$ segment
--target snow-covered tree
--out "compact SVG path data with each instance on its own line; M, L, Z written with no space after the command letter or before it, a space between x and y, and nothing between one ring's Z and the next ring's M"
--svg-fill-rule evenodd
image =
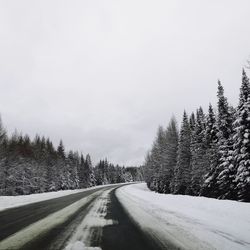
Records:
M86 181L89 187L94 186L95 186L96 181L95 179L92 163L91 158L89 154L87 154L85 162L85 171Z
M207 148L210 148L213 144L218 142L218 138L217 133L218 135L218 129L216 121L216 119L213 108L211 104L209 104L209 107L208 114L206 117L206 126L204 142L205 142Z
M236 185L235 189L237 193L235 194L238 199L245 201L250 201L250 86L249 79L243 69L242 78L242 83L240 91L240 98L236 117L237 118L234 124L236 133L234 137L234 160L235 168L232 170L236 171L236 175L234 181Z
M59 145L57 149L57 153L60 158L65 159L65 149L62 141L61 139Z
M196 118L194 112L192 112L189 119L189 125L191 132L194 131L196 122Z
M208 181L210 177L210 174L213 173L214 168L218 165L219 156L218 151L218 130L216 118L211 104L209 104L209 107L208 114L206 117L206 127L204 141L205 151L206 149L205 155L207 162L208 168L208 172L205 176L205 180L202 186L201 192L200 193L201 195L205 195L210 192L210 184Z
M81 153L79 161L78 171L79 181L79 186L80 188L84 188L85 186L85 173L84 169L85 161L83 154Z
M186 112L184 111L182 124L181 127L178 146L177 157L177 164L175 174L175 178L174 193L181 194L185 194L186 190L190 186L191 176L190 174L191 170L190 164L191 158L190 144L191 142L191 133L190 126Z
M234 166L233 157L233 115L232 113L226 97L224 95L224 90L220 82L218 84L218 131L219 129L218 136L219 158L218 165L216 171L217 174L215 187L217 187L215 194L217 198L226 199L234 199L235 196L234 191L234 187L233 178L235 170Z
M6 186L6 179L8 175L8 170L6 162L7 160L7 134L5 128L4 128L2 123L1 116L0 117L0 195L1 195L5 194Z
M205 116L202 108L201 107L197 110L195 126L191 137L191 185L190 190L189 192L194 195L198 195L200 191L202 183L203 183L204 177L207 172L208 168L206 159L204 143L205 129L206 129L205 124Z
M7 138L7 134L2 122L1 115L0 117L0 145L4 143L4 142Z
M160 192L163 192L163 177L162 179L163 173L163 155L165 148L165 132L162 126L161 125L158 129L156 138L153 144L153 146L150 154L150 165L148 165L150 169L150 173L153 175L150 178L149 187L152 191L153 190Z
M224 95L224 89L219 80L218 82L218 91L217 95L218 99L218 118L217 120L219 133L218 136L222 139L228 139L232 134L233 119L227 99Z
M152 151L150 151L146 154L143 167L144 178L146 183L148 187L148 188L153 189L152 186L153 181L155 172L154 171L153 166Z
M165 193L169 193L173 191L174 187L174 175L176 167L177 161L177 154L178 144L179 134L177 126L177 122L175 118L173 117L170 121L165 133L164 148L163 154L162 157L162 163L163 167L162 172L163 182L162 180L163 185L162 190Z
M233 168L233 149L232 145L233 125L233 117L229 107L227 99L224 95L224 89L219 80L218 85L218 91L217 95L218 99L218 110L217 125L218 131L217 135L218 139L217 145L218 149L218 155L217 164L214 166L212 165L210 170L206 176L202 191L202 195L218 198L233 198L232 190L233 190L232 186Z

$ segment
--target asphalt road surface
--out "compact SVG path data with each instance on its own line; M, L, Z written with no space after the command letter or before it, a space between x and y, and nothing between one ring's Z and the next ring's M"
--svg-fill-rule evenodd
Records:
M0 250L10 249L45 250L49 249L56 250L62 249L73 250L77 249L118 250L150 250L167 249L162 247L149 235L145 235L141 229L131 220L129 216L123 208L116 196L115 192L121 185L112 185L61 197L6 210L0 212Z

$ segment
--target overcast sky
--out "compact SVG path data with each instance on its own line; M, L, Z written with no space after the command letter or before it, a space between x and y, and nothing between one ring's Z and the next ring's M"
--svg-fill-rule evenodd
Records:
M88 151L95 162L101 158L107 157L111 162L129 165L142 163L146 152L150 148L159 124L166 126L171 116L175 114L180 124L184 107L189 113L202 105L206 111L209 102L216 105L217 78L221 79L230 102L236 105L240 86L241 70L250 55L250 0L150 0L82 0L54 1L0 0L0 112L5 125L11 134L16 129L33 136L37 133L48 136L56 143L62 138L67 149L81 150L85 155Z

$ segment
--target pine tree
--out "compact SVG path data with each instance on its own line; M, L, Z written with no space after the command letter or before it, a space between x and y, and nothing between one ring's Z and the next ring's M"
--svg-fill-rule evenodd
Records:
M56 167L58 174L59 178L58 179L58 185L59 189L65 190L68 189L68 184L69 174L68 167L66 162L66 158L65 149L62 140L60 140L59 145L57 148L57 158Z
M240 91L240 99L237 112L237 119L234 124L236 133L234 137L234 159L235 167L236 177L235 175L236 193L237 199L244 201L250 201L250 86L249 79L243 69L242 78L242 83Z
M7 138L7 134L5 128L3 126L2 120L0 115L0 146Z
M177 155L178 155L177 160L177 165L175 173L175 180L174 193L181 194L185 194L185 193L190 185L191 178L190 173L191 169L190 165L191 157L190 145L191 141L191 133L190 126L186 112L184 111L182 124L181 127L179 141Z
M204 178L204 177L207 172L207 171L204 142L205 126L205 118L204 113L202 108L200 107L197 111L196 120L194 129L192 133L191 142L191 185L190 190L189 192L194 195L198 195L200 191Z
M87 154L85 162L85 172L86 180L88 184L89 187L94 186L95 186L96 181L95 178L92 164L90 155L88 154Z
M233 194L232 181L233 171L232 142L233 128L232 124L233 122L233 118L228 105L227 99L224 95L224 89L219 80L218 83L218 91L217 95L218 99L218 113L217 122L218 134L217 132L218 141L217 145L218 149L218 162L216 166L211 168L206 177L203 187L202 195L216 198L227 199L233 198Z
M85 177L86 162L80 158L77 152L69 151L69 154L65 153L64 145L61 140L56 151L51 141L43 136L36 135L32 142L28 135L23 135L16 131L9 139L0 119L0 195L14 195L35 193L49 191L54 191L62 189L72 189L79 188L79 175L84 173L84 177L81 184L85 183L86 187L90 185L95 185L93 171L90 156L87 164L88 172L88 180L84 179ZM80 174L81 166L79 165L85 165L81 168L84 170Z
M218 130L216 122L216 118L214 113L213 108L211 104L209 104L209 108L207 117L206 118L206 126L204 142L205 142L207 148L209 148L213 145L211 144L217 143L218 139L217 134L218 134Z
M224 95L224 89L219 80L218 83L218 95L217 93L218 101L218 121L217 119L219 134L218 136L223 139L228 139L232 134L232 126L233 120L232 115L230 112L230 110L227 99Z
M57 189L58 178L57 175L58 174L56 168L56 160L57 154L52 142L48 138L46 141L46 162L45 177L46 175L47 186L46 191L56 191Z
M79 187L82 188L86 187L85 172L85 162L83 154L81 152L79 165L78 169L79 181Z
M63 159L65 159L65 150L62 140L60 140L59 147L58 145L57 152L59 157Z
M165 193L169 193L173 191L174 187L174 174L177 162L177 158L178 140L179 134L176 120L173 116L165 132L164 145L162 159L163 171L162 169L163 185L163 192Z
M218 130L216 118L211 104L209 104L209 107L208 114L206 118L206 128L204 140L204 144L206 149L206 155L208 168L208 172L205 176L205 178L200 194L204 196L208 195L211 191L210 189L212 185L209 181L213 172L215 168L218 164L219 159L218 148Z
M174 169L176 165L177 154L178 138L178 131L175 118L172 118L166 130L164 130L162 126L159 126L156 138L154 142L151 150L148 154L145 160L144 169L144 173L147 184L150 189L162 193L168 193L171 191L174 173Z
M165 132L162 126L159 126L156 138L153 144L152 151L151 149L150 157L151 159L149 169L150 167L150 172L152 175L150 178L149 188L152 190L163 193L163 180L162 176L163 170L163 158L162 160L164 150L165 142Z
M3 126L1 118L1 115L0 118L0 195L1 195L5 194L6 186L6 181L8 174L7 163L6 165L7 157L7 135L6 131Z
M219 80L218 85L218 131L219 129L218 135L219 161L217 171L218 176L216 178L216 184L217 188L216 193L216 197L222 199L234 199L235 195L234 192L234 188L233 177L235 173L233 158L233 117L228 104L227 99L224 95L224 90Z
M195 128L196 120L194 112L192 112L190 117L189 120L189 125L191 132L193 132Z
M154 175L153 169L153 165L152 156L151 152L148 152L145 157L145 159L143 167L143 173L145 181L149 189L150 188L152 190L151 184L153 181L153 173Z

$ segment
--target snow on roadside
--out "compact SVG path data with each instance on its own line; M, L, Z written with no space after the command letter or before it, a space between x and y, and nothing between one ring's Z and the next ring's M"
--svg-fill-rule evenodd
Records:
M17 207L28 204L42 201L60 197L68 195L86 191L102 187L116 185L118 184L106 184L108 185L104 185L87 188L83 189L69 190L63 190L52 192L41 193L35 194L26 195L12 196L0 196L0 211L10 208Z
M91 247L92 237L94 236L96 242L100 242L102 235L102 230L104 226L111 225L117 223L117 222L110 219L105 219L107 212L107 207L110 200L109 194L112 190L111 188L110 190L104 191L101 196L96 199L92 207L88 213L78 227L76 231L73 235L69 241L67 246L66 246L65 250L83 250L92 249L101 250L101 247Z
M90 201L95 198L103 192L103 190L99 190L99 191L87 196L56 212L51 214L43 219L40 220L28 226L14 234L8 237L0 242L0 249L21 249L25 244L38 237L43 237L47 232L53 228L62 224L82 207Z
M250 249L250 204L235 201L223 200L219 200L202 197L195 197L180 195L174 195L158 194L149 190L144 183L126 186L119 188L116 193L122 204L132 218L145 232L158 240L160 240L162 244L167 246L169 241L182 249L200 249L241 250Z

